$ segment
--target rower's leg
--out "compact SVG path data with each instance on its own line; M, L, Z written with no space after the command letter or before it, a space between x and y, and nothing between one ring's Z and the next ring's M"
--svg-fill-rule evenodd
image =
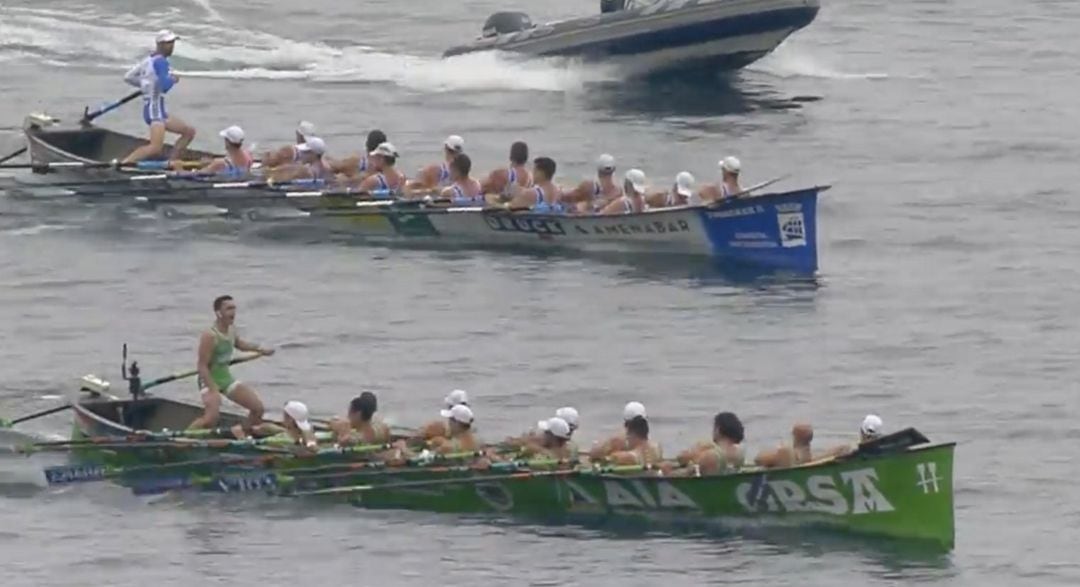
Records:
M253 428L261 424L264 412L264 407L260 399L254 389L243 383L238 383L232 391L228 393L228 398L237 404L249 410L248 422L250 427Z
M156 121L150 124L150 129L149 144L138 147L122 161L127 164L133 163L147 159L159 158L163 152L166 127L165 123L160 121Z
M179 118L173 116L168 118L165 124L165 128L170 132L180 135L171 153L170 160L176 161L181 159L185 150L194 139L196 132L194 128Z
M213 427L218 423L222 398L221 394L216 392L212 392L204 388L202 391L202 397L204 405L204 413L189 426L190 429L208 429Z

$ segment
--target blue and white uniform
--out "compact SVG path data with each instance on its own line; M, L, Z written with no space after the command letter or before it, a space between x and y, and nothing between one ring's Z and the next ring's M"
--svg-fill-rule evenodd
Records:
M163 123L168 119L165 103L165 94L173 87L174 82L170 74L170 67L167 57L157 53L153 53L131 68L124 77L126 83L140 89L143 95L143 118L148 126L158 122Z
M480 185L475 179L470 180L471 188L469 191L475 193L475 195L469 195L463 187L457 183L450 186L450 195L451 203L455 205L485 204L485 198Z
M448 186L451 182L451 176L448 163L443 162L439 169L439 173L436 184L436 187L440 188Z
M536 193L536 202L532 208L535 212L556 213L564 212L565 209L561 203L557 202L553 205L548 203L545 198L545 193L542 187L536 186L532 188Z

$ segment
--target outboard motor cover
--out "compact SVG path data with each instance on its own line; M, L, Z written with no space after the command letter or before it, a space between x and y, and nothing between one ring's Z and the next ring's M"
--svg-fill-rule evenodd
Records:
M481 33L483 37L492 37L497 35L518 32L533 28L533 24L530 18L527 14L520 12L498 12L491 15L485 23Z

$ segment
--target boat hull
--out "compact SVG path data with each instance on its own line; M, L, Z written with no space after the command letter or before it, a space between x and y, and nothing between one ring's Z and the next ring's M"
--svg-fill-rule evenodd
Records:
M572 57L588 62L612 62L633 73L652 73L686 69L732 70L741 68L768 54L794 32L809 25L820 10L819 0L664 0L648 6L537 26L521 31L484 38L446 50L444 58L480 51L496 50L539 57Z
M703 477L659 477L647 475L548 474L543 472L500 478L476 474L416 488L394 487L394 481L416 480L415 476L398 479L386 478L350 498L352 504L360 508L416 510L463 514L505 514L553 521L590 522L620 520L694 527L788 526L832 528L867 535L923 542L948 551L954 547L953 464L954 443L915 448L899 453L810 466Z

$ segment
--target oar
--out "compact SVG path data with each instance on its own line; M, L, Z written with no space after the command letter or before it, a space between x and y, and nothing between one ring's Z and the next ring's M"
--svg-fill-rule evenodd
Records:
M754 185L741 191L735 193L726 198L717 201L723 201L732 198L737 198L762 189L789 177L792 175L788 173Z
M73 406L69 403L61 406L51 408L37 412L11 420L0 419L0 429L6 428L10 428L17 424L70 409Z
M44 469L44 474L49 485L59 485L106 480L130 475L141 474L180 468L208 465L218 465L235 466L245 464L257 465L278 455L261 455L253 457L227 454L215 458L150 465L145 465L122 467L111 466L98 463L50 466Z
M29 149L25 146L1 158L0 159L0 164L4 163L26 152Z
M285 454L296 454L292 450L265 445L261 445L251 441L222 439L190 440L131 442L116 441L108 438L109 442L102 441L83 444L61 444L37 443L9 448L12 453L29 454L36 452L51 452L75 450L87 448L118 450L142 450L150 448L194 449L218 449L251 450L270 452L279 452Z
M108 112L109 112L130 101L142 95L142 90L136 90L124 97L112 103L106 105L92 112L89 111L89 107L84 108L84 113L80 123L84 125L88 124L93 120Z
M150 381L141 385L141 389L144 390L177 380L187 378L198 374L198 369L186 371L177 373L156 379ZM235 358L230 361L228 365L233 365L251 361L266 356L261 353L256 353L251 355Z
M0 169L30 169L40 173L61 169L122 169L131 168L143 170L164 170L171 169L175 164L185 168L198 168L203 166L204 162L194 161L183 161L175 162L155 160L147 160L129 163L115 159L110 161L84 161L35 162L8 164L10 163L0 164Z

